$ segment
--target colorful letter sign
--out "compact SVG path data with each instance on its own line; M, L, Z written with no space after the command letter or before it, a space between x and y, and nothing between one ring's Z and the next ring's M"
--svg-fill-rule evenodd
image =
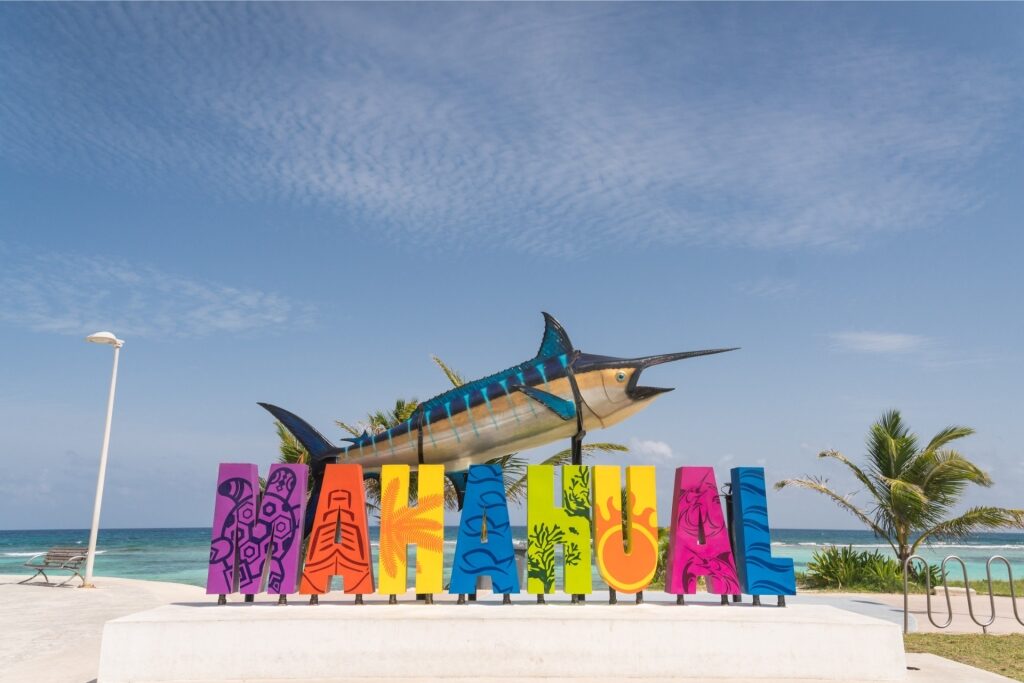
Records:
M306 465L274 464L262 492L257 465L232 463L219 465L207 583L208 594L255 593L321 595L329 591L332 577L340 576L345 593L361 596L375 591L363 478L380 478L379 593L394 596L408 592L408 545L416 546L415 590L429 596L443 591L445 476L464 487L465 495L448 592L455 594L475 594L480 576L490 576L494 594L520 593L520 574L515 555L503 474L500 464L480 465L446 475L443 464L419 464L415 480L409 465L391 464L366 474L357 463L325 464L321 490L307 523L306 558L300 572L309 469ZM556 592L556 574L564 575L564 592L576 595L592 592L592 554L601 577L613 591L634 594L647 589L656 572L660 555L654 466L628 466L623 488L620 466L561 466L561 506L556 505L555 467L539 465L527 469L527 590L536 596ZM665 572L666 592L679 595L697 593L698 578L704 576L710 593L792 596L796 591L792 559L772 557L763 468L731 469L733 528L727 528L712 467L683 467L676 469ZM556 570L559 545L562 551L563 573ZM412 481L416 481L415 503L409 504Z
M743 592L752 595L794 595L796 591L793 560L789 558L775 558L771 557L770 531L767 513L767 501L763 468L742 467L731 469L731 479L735 525L734 529L739 577Z
M345 594L366 594L374 592L364 494L362 466L355 464L328 464L325 469L322 488L309 537L306 559L300 587L302 595L327 593L331 577L341 575Z
M590 506L590 468L582 466L562 466L562 507L554 506L554 467L547 465L530 465L527 470L528 592L533 594L552 593L555 589L555 546L563 546L564 590L569 593L584 594L592 592Z
M294 593L297 580L308 477L308 466L300 464L276 464L271 467L265 490L261 497L257 466L250 464L220 464L208 570L207 594L226 594L235 592L236 579L241 593L254 594L262 591L264 568L268 561L270 565L267 575L267 592L282 595Z
M380 480L381 494L379 565L380 582L379 591L386 594L404 593L407 589L408 544L416 544L416 572L415 585L417 593L440 593L443 589L444 493L444 465L423 465L418 467L417 505L408 505L409 495L410 469L409 465L386 465L382 467Z
M654 466L627 466L626 471L626 487L624 496L620 481L620 468L616 466L595 466L593 470L594 502L595 552L600 575L609 586L619 592L633 594L644 590L655 576L658 563L658 535L656 503L655 470ZM627 533L623 532L623 497L628 500L625 515Z
M679 467L676 472L672 510L669 555L666 567L666 592L674 594L696 594L698 576L706 577L709 592L721 594L734 594L740 591L729 535L723 516L713 468L708 467Z
M513 544L502 470L499 465L475 465L470 467L449 589L449 593L466 594L475 592L478 577L486 575L491 576L494 593L519 593L519 581L516 571ZM486 528L486 542L482 534Z

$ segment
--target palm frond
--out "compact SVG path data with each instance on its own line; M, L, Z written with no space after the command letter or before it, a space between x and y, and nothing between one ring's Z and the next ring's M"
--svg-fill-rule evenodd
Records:
M864 524L874 531L876 535L887 540L896 549L889 537L868 515L868 514L852 502L849 495L841 495L829 487L827 480L816 477L808 477L800 479L785 479L776 483L774 487L778 490L791 486L818 492L828 497L840 507L854 515Z
M359 429L358 430L358 425L351 425L340 420L335 420L335 424L342 429L350 434L355 437L359 437L363 432Z
M431 357L434 363L441 369L453 386L458 387L466 383L461 374L449 366L440 358L436 355L432 355Z
M937 433L931 440L924 451L935 451L945 446L952 441L969 436L975 433L974 429L963 426L949 426Z
M969 509L960 516L940 522L920 535L911 548L911 554L923 543L929 542L934 538L961 539L973 532L984 529L1005 528L1024 528L1024 510L985 506L978 506Z
M275 426L279 440L279 455L278 462L289 464L308 464L309 460L309 456L307 451L301 444L281 422L275 420Z
M834 449L822 451L818 454L818 458L829 458L834 459L844 464L865 487L873 497L878 498L879 492L871 478L858 466L851 461L839 451Z

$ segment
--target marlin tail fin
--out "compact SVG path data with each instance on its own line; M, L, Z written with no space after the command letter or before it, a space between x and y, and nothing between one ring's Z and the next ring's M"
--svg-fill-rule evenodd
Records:
M258 404L272 414L277 420L281 422L309 453L312 462L315 463L327 457L335 455L344 450L332 444L313 427L299 417L288 411L274 405L260 402Z

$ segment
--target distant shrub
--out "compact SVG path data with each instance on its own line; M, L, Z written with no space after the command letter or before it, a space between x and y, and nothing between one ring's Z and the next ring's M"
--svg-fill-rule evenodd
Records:
M871 591L876 592L902 592L903 586L902 568L897 560L877 550L871 552L854 550L851 546L840 547L828 546L815 552L807 565L807 570L803 577L803 584L809 588L822 588ZM910 582L916 586L923 586L925 579L922 568L911 567ZM940 581L937 567L929 564L928 573L933 586Z

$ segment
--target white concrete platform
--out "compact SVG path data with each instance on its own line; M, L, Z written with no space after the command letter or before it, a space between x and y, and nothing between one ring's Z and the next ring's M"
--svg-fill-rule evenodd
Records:
M786 608L699 605L679 606L661 603L575 606L563 603L502 605L485 601L471 605L437 604L335 604L278 606L271 604L184 604L164 606L113 620L104 627L98 683L132 683L186 681L307 681L463 679L658 680L785 680L904 681L907 666L898 625L823 605L796 605Z

